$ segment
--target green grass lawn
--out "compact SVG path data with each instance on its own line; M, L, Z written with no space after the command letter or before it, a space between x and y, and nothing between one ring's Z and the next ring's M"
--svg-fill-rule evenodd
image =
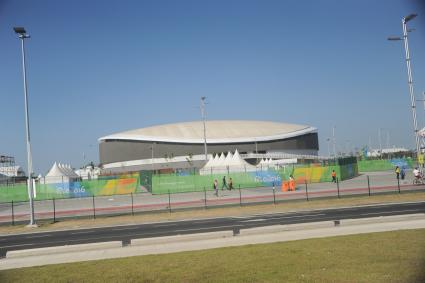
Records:
M0 282L425 282L425 229L421 229L325 238L281 243L254 245L160 255L153 255L107 260L73 263L0 271Z

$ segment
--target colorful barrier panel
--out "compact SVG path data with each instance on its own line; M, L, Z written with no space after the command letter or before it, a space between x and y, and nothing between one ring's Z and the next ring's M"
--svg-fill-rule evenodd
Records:
M274 186L283 188L282 183L289 180L289 176L292 174L297 184L325 182L330 182L332 179L331 174L334 169L340 181L341 180L351 178L358 175L357 164L345 164L347 165L329 166L325 166L315 165L307 167L297 166L290 166L278 170L270 169L253 172L230 173L225 175L227 184L232 177L234 188L246 188L269 187ZM219 185L219 190L223 187L222 181L224 174L198 175L193 173L184 175L178 174L160 174L152 176L152 194L161 194L187 192L192 192L208 190L213 190L213 183L216 178Z
M372 160L362 160L358 161L358 171L361 172L384 171L394 169L396 165L397 166L407 168L413 168L417 162L413 159L409 158L398 158L394 159Z
M75 182L64 182L48 184L36 183L35 192L36 192L34 200L41 200L57 198L73 198L93 196L115 195L120 194L127 194L140 192L139 183L139 173L134 173L136 174L120 176L120 178L116 178L103 180L104 179L87 180ZM17 184L9 186L0 186L0 202L21 201L26 201L29 199L26 184Z

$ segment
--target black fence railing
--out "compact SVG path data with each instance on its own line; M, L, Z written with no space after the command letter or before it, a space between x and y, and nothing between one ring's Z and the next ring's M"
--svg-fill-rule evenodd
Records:
M274 204L291 201L300 200L310 201L315 199L332 198L341 198L353 196L371 196L379 194L398 194L409 192L425 191L425 184L420 180L406 180L396 179L392 175L382 176L371 176L367 175L359 178L343 181L337 179L335 183L310 183L306 182L297 184L292 190L278 186L251 188L242 188L238 186L232 190L226 189L220 189L213 191L204 187L197 192L179 193L171 193L159 195L154 195L147 193L134 193L118 195L100 196L94 196L79 198L55 198L44 200L34 200L35 220L44 220L56 222L61 219L82 217L95 219L98 217L114 215L134 215L143 213L163 211L171 213L178 210L187 209L206 209L215 207L234 206L241 206L262 203L269 203ZM29 220L30 214L29 202L25 201L13 201L7 202L0 202L0 223L4 225L23 223Z

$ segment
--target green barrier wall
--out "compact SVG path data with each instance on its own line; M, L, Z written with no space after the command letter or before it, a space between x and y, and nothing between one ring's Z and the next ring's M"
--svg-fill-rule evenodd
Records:
M58 198L68 198L136 193L141 192L140 186L154 194L161 194L185 192L192 192L208 190L213 190L213 183L216 178L221 190L223 174L217 174L201 176L193 174L182 176L174 174L167 174L153 175L150 173L142 172L129 175L118 176L107 179L88 180L66 184L36 184L36 190L37 194L35 199L40 200ZM358 172L356 164L346 164L348 165L328 166L288 166L283 169L277 170L270 169L266 171L250 172L245 172L226 174L227 184L231 176L233 180L234 189L241 188L271 187L274 183L277 188L284 181L289 180L289 175L293 175L297 183L307 183L330 182L332 170L335 170L339 179L342 180L356 176ZM17 184L12 186L6 186L0 187L0 202L21 201L28 201L27 188L25 184Z
M117 178L88 180L77 182L50 184L42 184L36 183L36 195L35 200L41 200L57 198L72 198L94 196L100 196L124 194L136 193L141 192L139 185L139 175L137 172L136 174L121 176ZM27 184L14 184L16 185L4 186L0 186L0 202L23 201L28 201Z
M310 183L329 182L332 180L331 173L334 169L339 180L344 180L358 175L357 163L352 164L329 166L307 166L309 167L297 166L287 167L283 169L277 170L270 169L266 171L248 172L234 173L226 174L226 179L228 184L230 176L232 178L235 189L239 188L244 188L269 187L274 185L279 188L282 181L288 181L291 173L297 183ZM207 190L213 190L213 185L214 179L217 179L220 190L222 187L222 182L223 174L204 175L204 176L194 174L182 176L175 174L161 174L152 176L152 194L159 194L175 193L188 192L197 192Z
M416 165L416 160L409 158L400 158L398 159L392 159L386 160L388 159L380 160L361 160L357 162L358 164L358 172L362 172L383 171L395 169L394 168L397 164L398 166L402 165L408 168L412 168Z
M223 174L203 175L205 176L197 175L189 175L181 176L174 174L166 174L154 175L152 178L152 194L161 194L183 192L192 192L208 190L213 190L213 183L216 178L219 185L219 189L221 189L223 176L226 176L227 184L232 177L234 188L242 187L240 188L257 187L259 183L255 181L255 176L253 176L248 173L233 173L224 175Z

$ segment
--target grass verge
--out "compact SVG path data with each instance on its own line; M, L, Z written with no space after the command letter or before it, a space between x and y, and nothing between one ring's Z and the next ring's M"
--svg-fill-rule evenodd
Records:
M253 245L160 255L141 256L118 259L62 264L0 271L0 282L425 282L425 229L420 229L344 236L280 243Z

